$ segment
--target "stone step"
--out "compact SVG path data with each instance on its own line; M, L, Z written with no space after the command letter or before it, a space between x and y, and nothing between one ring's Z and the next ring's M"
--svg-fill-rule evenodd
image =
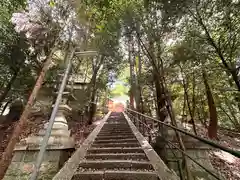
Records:
M106 139L104 140L109 139L123 139L130 138L134 138L136 137L132 134L133 135L129 135L115 136L117 135L113 136L109 136L111 135L105 136L98 136L97 135L96 140L102 140Z
M131 131L125 132L112 131L108 131L104 132L102 131L98 134L117 134L115 135L120 134L132 134L132 132Z
M117 120L109 120L104 124L113 125L127 125L129 124L125 121L123 121L119 120L121 121Z
M106 131L102 131L99 133L132 133L132 131L124 131L112 130L108 130Z
M128 130L130 131L126 131L124 130L125 131L113 130L109 130L105 131L106 130L99 132L101 133L132 133L132 131Z
M111 148L90 148L87 152L91 154L92 153L98 153L96 154L101 153L144 153L143 149L139 147L133 147L125 148L113 147Z
M119 159L123 159L128 160L126 159L137 160L148 160L145 154L143 153L101 153L97 154L88 154L86 155L86 159L93 159L91 160L100 159L104 160L106 159L113 160L113 159L117 160Z
M98 169L118 169L116 168L123 169L136 169L151 170L153 169L151 164L147 161L143 161L125 160L91 160L87 160L85 161L80 163L79 168L80 171L83 168Z
M118 132L130 132L132 131L128 128L130 127L126 128L110 128L101 130L101 132L115 131Z
M115 140L117 139L112 139L98 140L95 141L96 144L104 143L108 143L123 142L138 142L136 138L127 138L125 139L119 139Z
M98 136L115 136L126 135L124 136L129 135L133 135L132 131L131 133L119 133L111 132L113 133L110 132L108 133L99 133Z
M159 180L157 176L154 172L128 171L112 171L108 170L106 171L95 171L77 172L73 177L71 180L110 180Z
M128 127L107 127L109 128L105 128L100 131L103 132L114 131L119 132L123 132L128 131L126 132L131 132L131 129Z
M119 120L110 120L109 118L108 122L107 120L105 124L112 125L127 125L129 124L125 121L127 120L121 120L123 121Z
M127 122L128 121L107 121L105 124L105 125L110 126L121 126L119 125L125 126L129 126Z
M113 127L129 127L128 123L126 122L122 123L116 122L106 122L104 128Z
M103 129L112 129L110 128L119 129L128 129L131 127L127 124L108 124L108 125L103 127Z
M100 131L107 131L111 130L122 131L129 131L130 129L130 127L129 126L123 127L125 126L110 126L108 127L102 127L104 128Z
M107 122L107 124L112 124L110 123L115 124L128 124L126 120L120 120L114 119L116 120L112 119L108 119Z
M129 124L126 122L106 122L104 128L113 127L129 127Z
M118 143L102 143L98 144L100 143L95 144L95 143L91 146L93 147L140 147L139 143L137 142L133 143L129 142L122 143L124 142L120 143L122 142Z

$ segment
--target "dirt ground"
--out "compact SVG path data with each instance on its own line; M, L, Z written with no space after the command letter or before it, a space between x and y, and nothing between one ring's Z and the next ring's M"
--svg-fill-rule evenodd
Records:
M226 180L240 180L240 158L238 158L224 151L216 149L210 152L209 156L212 164L215 169L222 174L223 174ZM240 133L237 133L225 130L219 130L218 133L218 140L215 142L224 146L240 152ZM208 138L207 137L207 132L205 128L201 127L198 126L198 131L202 137Z

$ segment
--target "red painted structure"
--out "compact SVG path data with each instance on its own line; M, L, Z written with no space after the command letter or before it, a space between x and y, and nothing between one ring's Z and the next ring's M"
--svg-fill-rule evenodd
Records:
M112 100L108 100L108 109L109 111L113 111L114 102Z
M115 102L111 100L109 100L108 103L108 110L114 112L123 112L124 110L124 105L123 104L119 102Z

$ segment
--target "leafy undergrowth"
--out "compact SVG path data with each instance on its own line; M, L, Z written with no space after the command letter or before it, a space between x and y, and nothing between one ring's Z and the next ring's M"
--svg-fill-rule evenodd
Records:
M69 126L71 131L71 135L74 139L75 140L75 144L76 148L78 148L88 136L100 122L101 121L100 119L96 119L93 123L94 124L89 125L85 125L80 121L73 121L69 123ZM85 122L87 121L86 119Z
M39 131L43 126L46 121L47 117L41 113L33 113L29 118L27 124L22 131L21 136L20 134L20 139L26 138L27 136L37 134ZM2 156L2 154L8 143L10 139L14 129L18 122L8 122L10 123L0 124L0 159Z
M216 170L224 175L225 179L230 180L240 180L240 171L239 173L240 165L240 159L233 156L228 153L221 151L215 151L210 153L210 159L212 164Z
M213 166L220 172L224 174L225 178L229 180L240 180L240 158L238 158L224 151L220 150L219 151L215 150L217 151L212 151L210 154L210 158ZM234 150L236 150L240 151L240 135L236 133L233 133L220 130L218 135L218 139L219 138L217 142L226 147L228 147Z

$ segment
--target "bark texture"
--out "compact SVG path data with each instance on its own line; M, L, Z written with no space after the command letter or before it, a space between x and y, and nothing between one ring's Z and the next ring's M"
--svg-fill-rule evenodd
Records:
M205 87L207 98L209 110L210 119L208 129L208 137L212 139L216 139L217 138L217 134L218 120L216 107L212 93L212 92L207 79L207 75L206 72L203 71L202 75L203 77Z

